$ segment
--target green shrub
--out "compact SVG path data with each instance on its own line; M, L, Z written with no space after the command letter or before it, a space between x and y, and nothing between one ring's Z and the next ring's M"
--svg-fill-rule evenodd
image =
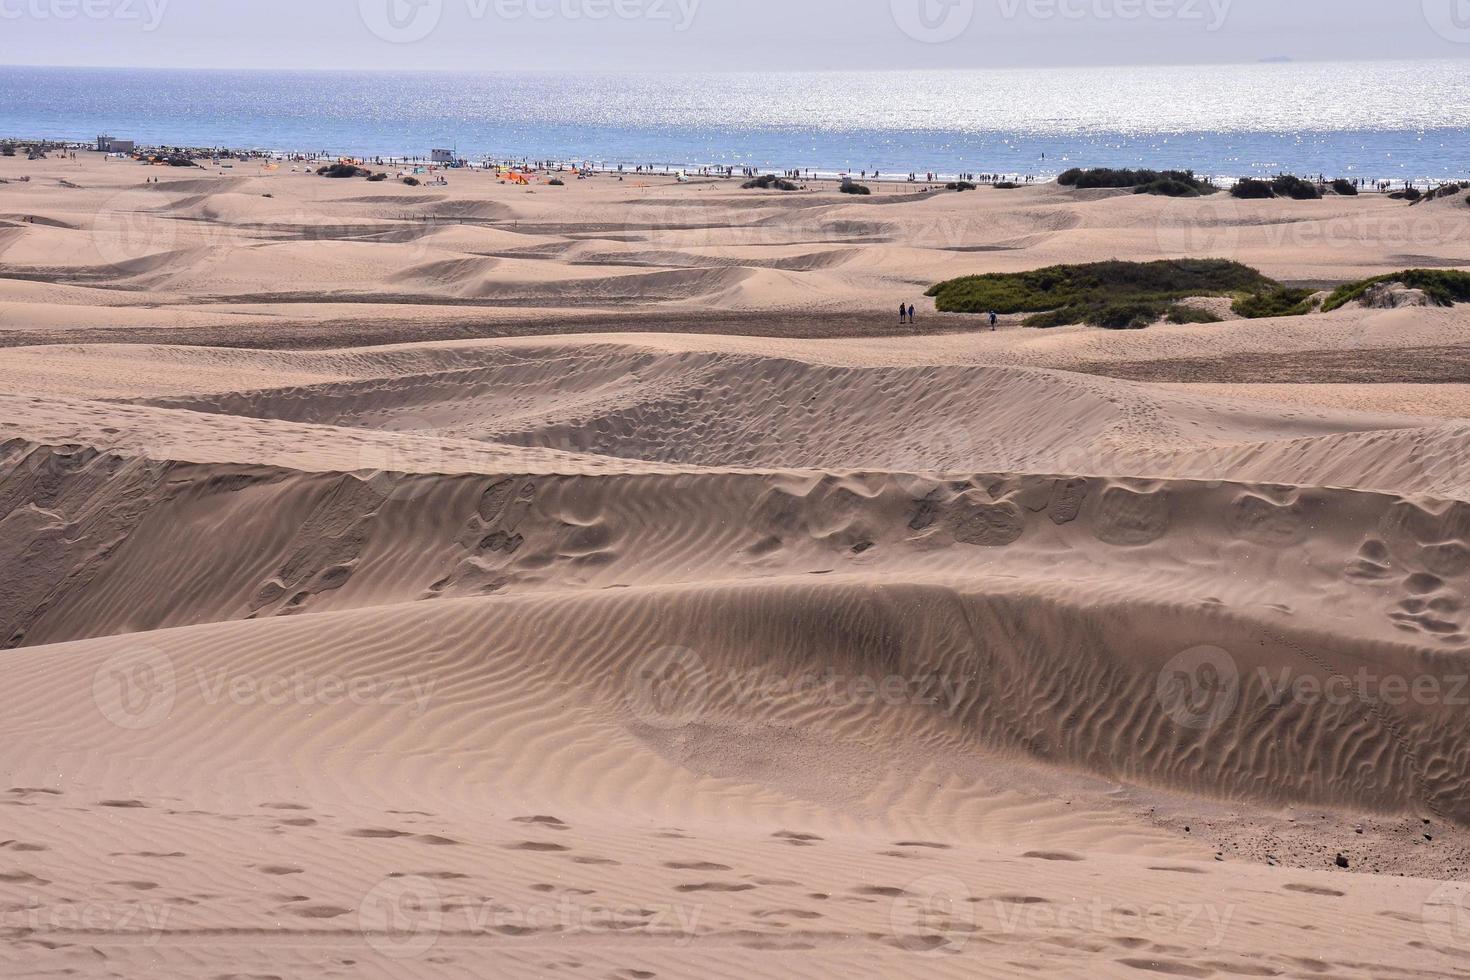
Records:
M1423 193L1416 188L1411 187L1401 191L1395 192L1390 194L1390 199L1397 200L1407 200L1412 204L1420 201L1424 197Z
M415 176L405 176L402 181L405 185L413 187L420 186L420 182Z
M343 163L337 163L321 167L317 171L318 175L333 178L371 177L371 172L355 165Z
M1221 317L1206 309L1181 305L1175 305L1169 309L1165 319L1172 324L1205 324L1222 322Z
M1152 302L1124 302L1107 304L1088 311L1082 322L1106 329L1122 330L1127 329L1143 329L1159 321L1170 308L1168 304Z
M1015 182L1009 181L1004 181L992 184L992 188L1006 190L1017 189L1019 185Z
M1423 290L1432 303L1442 306L1450 306L1462 302L1470 302L1470 273L1452 270L1437 270L1413 269L1398 273L1378 276L1341 286L1324 301L1322 308L1326 313L1361 299L1373 287L1391 282L1400 282L1410 288Z
M959 192L976 190L977 188L974 183L967 181L958 181L946 184L946 189Z
M1232 305L1233 312L1242 317L1253 318L1299 316L1309 314L1312 308L1311 298L1314 294L1313 290L1281 287L1260 292L1243 295L1237 298Z
M14 157L16 154L16 150L13 144L7 143L0 147L0 156L9 157Z
M1470 189L1470 182L1453 182L1446 184L1440 185L1422 194L1422 201L1427 202L1442 197L1452 196L1463 190ZM1411 204L1420 202L1416 199L1410 198Z
M551 178L548 182L548 186L565 186L565 182L559 178Z
M1059 184L1080 189L1115 188L1133 188L1135 193L1152 194L1175 197L1196 196L1213 193L1219 190L1206 180L1199 178L1191 171L1167 171L1097 168L1087 170L1075 168L1065 172L1057 178Z
M848 182L841 185L839 189L841 193L856 195L871 195L871 190L867 186L851 182Z
M766 174L746 182L742 185L743 189L776 189L784 191L793 191L798 189L798 185L788 180L780 178L773 174Z
M1233 197L1240 199L1267 199L1276 197L1273 188L1270 183L1252 178L1245 178L1232 187L1230 192Z
M1136 301L1108 302L1072 305L1058 310L1031 315L1023 320L1023 326L1033 328L1048 328L1078 324L1118 330L1147 328L1162 319L1174 324L1221 322L1220 318L1207 310L1161 301L1140 300Z
M936 284L926 294L936 299L939 311L980 313L992 310L1001 313L1045 313L1071 307L1085 308L1144 301L1167 302L1190 297L1265 291L1279 285L1252 268L1228 260L1188 259L1147 262L1112 261L1080 265L1060 265L1019 273L1002 273L965 277Z
M1318 186L1314 183L1302 180L1296 176L1282 174L1272 180L1272 188L1277 195L1288 197L1294 200L1303 200L1320 199L1322 195Z
M1291 175L1282 174L1268 181L1251 178L1242 179L1231 190L1232 196L1242 199L1267 199L1277 197L1285 197L1297 200L1321 199L1322 194L1318 185Z
M1331 187L1337 194L1347 196L1358 196L1359 192L1357 187L1353 182L1346 179L1339 178L1332 181Z
M388 180L388 174L379 172L381 173L372 173L367 179L370 182L380 182Z

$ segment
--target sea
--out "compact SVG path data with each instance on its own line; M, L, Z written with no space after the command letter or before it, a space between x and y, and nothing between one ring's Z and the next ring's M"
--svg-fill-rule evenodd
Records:
M1030 175L1043 178L1077 165L1193 170L1202 176L1235 177L1280 173L1424 181L1470 177L1470 58L1450 60L955 71L775 73L676 73L269 71L0 67L0 138L87 140L104 133L146 144L358 156L427 157L432 148L445 148L468 160L549 160L600 165L706 166L836 172Z

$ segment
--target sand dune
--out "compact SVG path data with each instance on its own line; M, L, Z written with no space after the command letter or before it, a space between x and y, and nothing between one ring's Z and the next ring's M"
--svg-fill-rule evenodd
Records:
M808 192L744 192L731 182L597 179L523 188L456 171L447 189L277 174L167 174L154 186L127 164L3 160L0 212L0 667L8 687L0 724L0 970L7 976L291 977L583 977L1462 976L1470 949L1464 916L1470 849L1470 436L1463 370L1470 313L1456 308L1375 310L1129 331L999 329L936 314L919 294L943 276L1099 258L1218 254L1315 286L1413 264L1463 265L1464 208L1415 211L1378 197L1301 202L1172 201L1048 186L957 195L888 187L857 201L817 183ZM888 310L911 297L921 322L898 331Z

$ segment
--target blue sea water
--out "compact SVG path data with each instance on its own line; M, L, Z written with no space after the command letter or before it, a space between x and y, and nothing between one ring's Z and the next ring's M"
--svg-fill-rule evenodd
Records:
M964 172L1049 175L1073 165L1184 168L1222 177L1281 172L1426 180L1470 175L1470 59L1404 62L846 73L667 74L302 72L0 67L0 135L4 137L89 139L102 132L152 145L186 145L359 155L426 156L430 147L451 147L470 159L551 159L618 164L728 165L778 169Z

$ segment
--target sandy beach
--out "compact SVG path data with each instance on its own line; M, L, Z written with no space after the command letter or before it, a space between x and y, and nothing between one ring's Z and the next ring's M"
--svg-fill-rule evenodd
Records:
M1040 185L957 193L883 184L861 199L814 180L802 191L743 190L738 180L603 176L523 186L453 170L445 187L330 179L281 167L165 169L82 154L78 160L0 158L0 816L0 972L13 977L291 978L1068 977L1465 977L1470 957L1470 306L1381 308L1115 331L1080 326L1041 330L938 311L924 291L949 277L1112 259L1229 258L1311 290L1408 268L1470 269L1470 211L1463 194L1413 207L1376 193L1311 201L1166 198Z

